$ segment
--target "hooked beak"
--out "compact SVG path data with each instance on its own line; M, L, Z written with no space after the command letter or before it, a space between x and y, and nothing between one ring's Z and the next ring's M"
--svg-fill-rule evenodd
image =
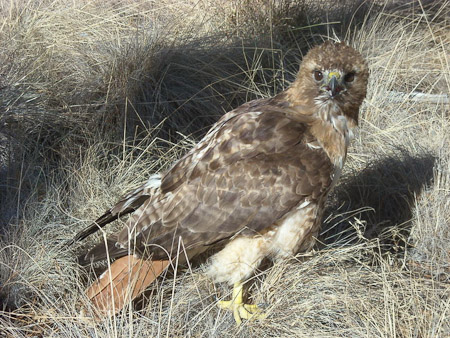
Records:
M334 97L338 95L343 89L343 88L339 82L340 78L341 77L339 73L335 72L330 72L328 76L328 82L325 88L329 93L331 97Z

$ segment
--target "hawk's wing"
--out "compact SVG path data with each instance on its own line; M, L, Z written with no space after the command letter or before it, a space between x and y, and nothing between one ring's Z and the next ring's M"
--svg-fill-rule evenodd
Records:
M150 198L134 212L126 228L118 235L118 245L124 249L131 243L139 251L153 254L155 259L165 258L177 250L178 238L182 237L183 245L187 250L202 246L206 246L244 231L260 232L269 227L305 199L314 200L319 198L330 185L333 166L325 152L320 148L311 147L306 143L314 141L308 131L308 124L295 119L283 110L268 104L252 107L256 111L234 111L225 115L197 146L173 166L163 177L158 194Z
M126 215L136 210L155 193L156 189L155 183L159 186L159 175L153 175L145 184L132 191L127 194L118 202L114 206L108 210L91 224L76 234L72 239L67 242L67 245L71 245L76 242L80 241L122 216Z

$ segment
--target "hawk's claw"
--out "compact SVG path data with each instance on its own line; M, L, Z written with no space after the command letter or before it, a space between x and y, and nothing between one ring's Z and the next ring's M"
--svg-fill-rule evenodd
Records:
M239 326L243 319L264 319L266 316L256 304L244 304L242 294L242 283L234 283L233 296L232 300L226 301L219 301L218 306L222 309L229 310L233 312L234 319Z

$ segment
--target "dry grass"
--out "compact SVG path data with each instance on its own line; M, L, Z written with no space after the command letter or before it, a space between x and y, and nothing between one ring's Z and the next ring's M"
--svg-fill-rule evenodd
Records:
M325 11L328 2L288 1L107 1L9 1L0 3L0 108L0 237L0 334L13 337L210 336L338 337L444 337L450 335L450 119L448 96L450 85L448 2L416 3L399 11L387 10L379 0L376 7L366 3L354 17L357 1ZM264 303L268 318L236 327L231 315L216 308L216 299L230 296L228 286L212 284L202 273L202 260L168 273L131 309L103 322L93 323L79 314L80 305L88 303L82 292L91 277L75 264L75 257L82 247L68 249L62 244L126 192L142 182L153 172L166 168L188 148L220 114L250 99L272 95L288 85L298 66L298 60L309 45L335 32L365 54L371 67L370 91L362 109L359 134L353 144L342 180L331 197L317 251L282 262L268 264L248 283L252 302ZM427 94L418 101L409 94L419 91ZM346 24L325 25L338 19Z

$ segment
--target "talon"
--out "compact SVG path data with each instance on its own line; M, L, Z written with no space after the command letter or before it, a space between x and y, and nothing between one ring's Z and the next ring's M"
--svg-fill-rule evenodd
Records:
M244 304L242 295L243 291L242 283L235 283L234 286L232 299L227 301L219 301L218 306L222 309L228 310L233 312L233 315L237 325L241 325L242 319L263 319L267 316L265 314L261 313L261 309L255 304Z

